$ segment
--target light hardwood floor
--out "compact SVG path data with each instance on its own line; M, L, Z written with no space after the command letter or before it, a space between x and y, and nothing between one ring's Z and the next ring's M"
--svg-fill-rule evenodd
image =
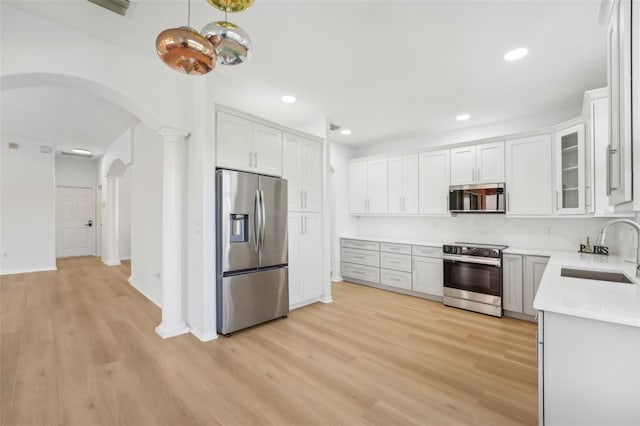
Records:
M513 425L537 423L537 385L535 324L506 318L498 319L442 306L441 304L349 283L333 283L333 304L316 304L290 312L289 317L203 344L190 334L163 340L153 330L160 321L160 310L128 284L129 267L107 267L94 257L58 260L58 271L0 277L0 420L3 425L81 424L180 425L194 424L257 425L353 425L368 424L391 425Z

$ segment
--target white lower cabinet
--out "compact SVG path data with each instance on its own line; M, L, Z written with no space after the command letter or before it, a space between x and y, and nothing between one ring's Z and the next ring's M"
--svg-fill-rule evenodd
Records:
M418 246L413 246L412 268L413 276L412 290L414 291L440 297L443 295L443 270L442 247ZM425 254L431 252L433 257L420 256L415 254Z
M401 288L407 290L411 290L412 282L411 273L385 269L380 269L380 283L383 285Z
M549 258L545 256L522 255L516 254L503 254L503 310L520 314L525 314L531 317L535 316L537 312L533 307L533 302Z
M533 302L545 269L550 257L536 256L525 256L523 282L523 313L530 315L536 315L536 311L533 307Z
M407 244L348 239L341 239L341 274L345 279L378 287L382 286L390 291L394 287L406 294L435 299L441 298L443 294L443 271L442 246L420 246Z
M574 425L589 426L612 425L640 425L640 328L631 326L543 311L540 316L538 333L539 391L540 425Z
M317 260L322 258L321 247L318 243L322 238L320 214L313 213L309 214L295 213L289 213L288 218L289 269L289 291L290 307L296 307L306 303L315 301L323 294L322 277L322 264Z
M521 255L503 254L503 309L514 312L523 313L523 260Z

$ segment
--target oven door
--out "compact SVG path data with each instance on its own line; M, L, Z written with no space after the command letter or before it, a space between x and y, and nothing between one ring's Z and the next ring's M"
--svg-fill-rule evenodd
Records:
M502 273L500 265L500 259L479 259L475 261L471 259L467 260L462 260L456 259L452 256L445 256L443 261L444 267L444 287L457 289L462 291L494 296L501 299L502 295Z

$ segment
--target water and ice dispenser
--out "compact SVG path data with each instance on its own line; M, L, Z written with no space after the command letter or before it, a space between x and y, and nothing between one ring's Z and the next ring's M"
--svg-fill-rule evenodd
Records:
M230 216L230 224L231 228L230 233L230 242L248 242L249 226L249 214L235 214L231 213Z

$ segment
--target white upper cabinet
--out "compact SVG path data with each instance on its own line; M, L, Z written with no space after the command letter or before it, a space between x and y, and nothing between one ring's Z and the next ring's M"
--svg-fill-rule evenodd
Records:
M607 33L607 68L609 99L609 116L610 120L609 135L609 145L607 151L608 172L607 191L610 205L618 205L632 201L632 118L631 114L632 104L631 67L632 67L631 0L612 0Z
M585 184L585 148L584 125L582 124L559 130L555 135L556 181L556 209L559 214L585 214L585 197L586 193Z
M216 142L216 156L217 166L227 168L238 170L244 170L251 171L253 162L252 141L252 122L248 120L224 113L218 111L217 115Z
M505 147L506 159L506 170L507 214L514 215L551 215L553 210L552 197L552 147L550 135L540 135L506 141Z
M282 131L257 123L253 123L253 141L254 171L258 173L277 176L281 176L282 172L282 165L281 161L282 151Z
M282 131L226 113L218 112L217 117L216 142L216 166L226 168L277 176L281 176L282 170Z
M451 149L451 185L460 185L482 183L496 183L503 182L505 169L504 162L504 142L494 142Z
M388 157L388 212L392 214L418 214L418 154L392 157Z
M353 214L376 213L388 213L387 202L387 158L381 159L354 161L349 163L349 194L350 212Z
M450 176L450 163L449 150L441 150L421 153L419 157L419 212L422 214L448 214L448 200Z
M476 151L475 146L467 146L465 147L450 149L451 167L451 185L456 185L471 184L476 182L475 176L476 170Z
M312 211L317 212L321 211L322 189L322 143L305 139L299 136L283 133L283 172L282 177L288 180L288 195L289 211Z

